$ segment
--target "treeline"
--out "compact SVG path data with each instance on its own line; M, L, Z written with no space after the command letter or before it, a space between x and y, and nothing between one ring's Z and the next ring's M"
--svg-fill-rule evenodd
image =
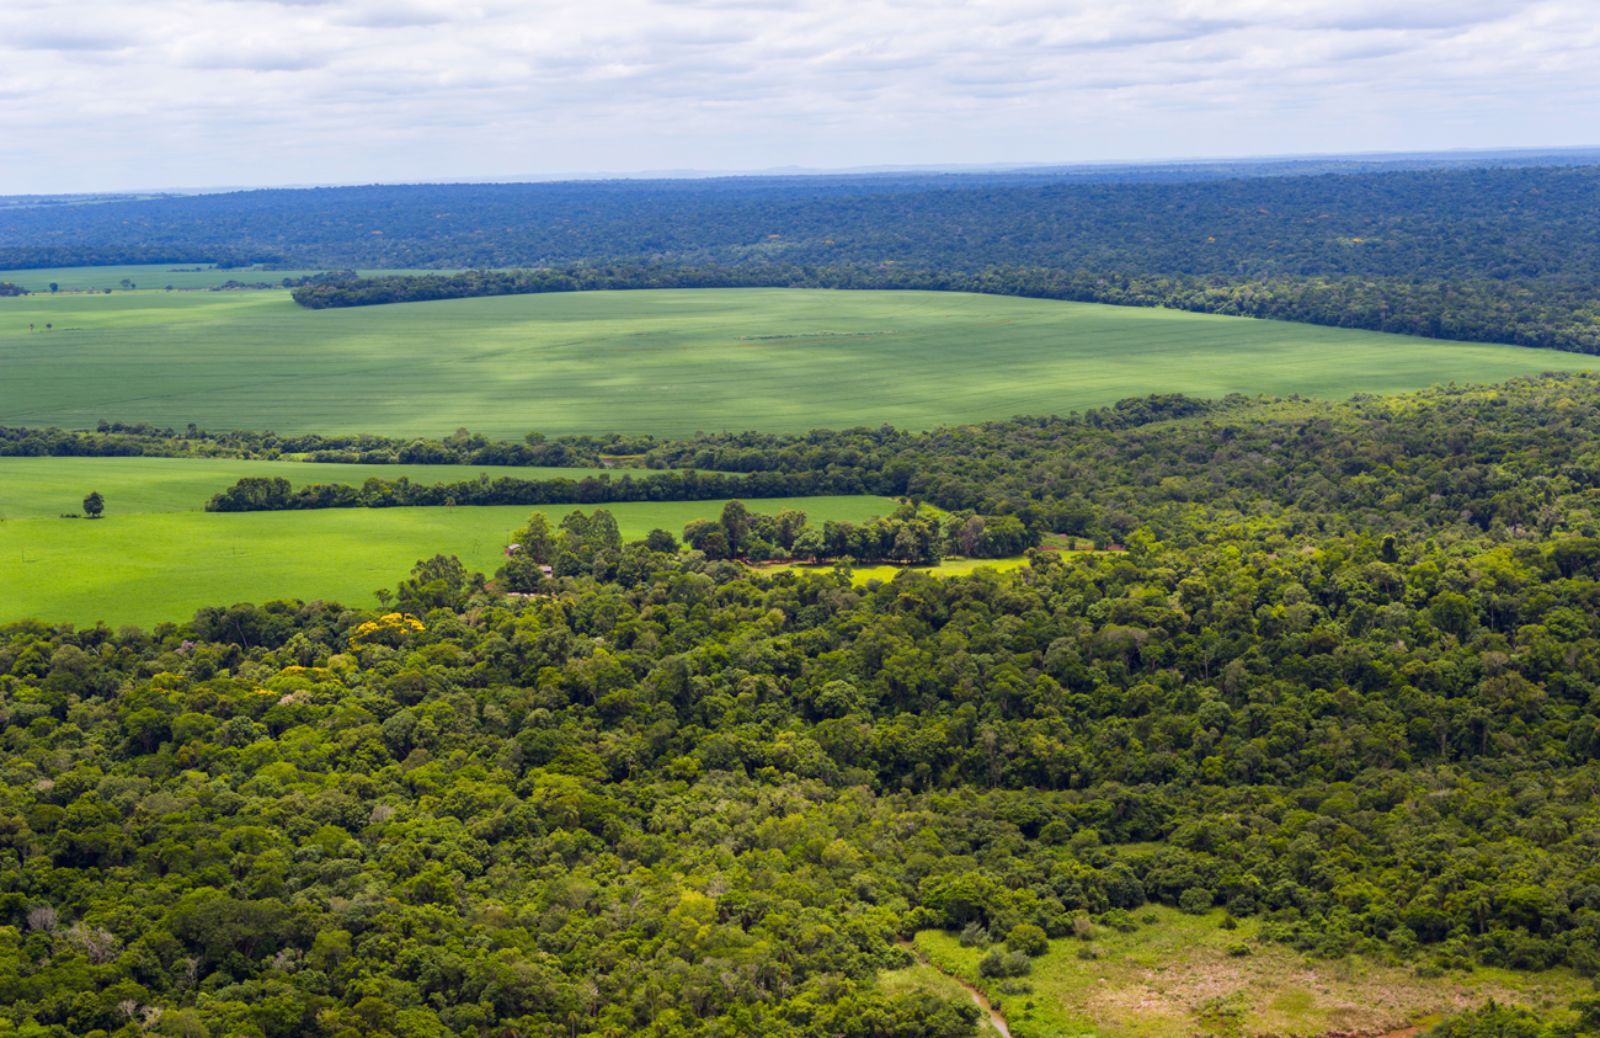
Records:
M314 309L489 296L594 290L744 287L954 291L1173 309L1300 322L1463 341L1496 342L1585 353L1600 353L1600 280L1449 281L1414 278L1339 278L1282 276L1258 279L996 266L969 273L891 266L790 266L762 263L739 266L679 266L614 263L573 268L389 276L325 281L293 291L298 304Z
M286 483L248 480L218 496L217 509L424 504L596 504L627 500L690 500L863 493L926 502L947 511L1016 517L1028 531L1084 537L1102 544L1122 543L1141 526L1162 538L1190 528L1197 511L1219 520L1297 506L1297 514L1320 530L1386 529L1398 533L1458 526L1525 537L1546 536L1572 514L1588 509L1600 483L1600 376L1583 372L1519 380L1494 388L1444 387L1395 398L1359 397L1346 402L1232 399L1209 404L1178 396L1135 399L1074 416L1029 418L909 433L886 427L792 434L705 434L685 440L649 442L639 460L661 472L550 480L478 479L438 485L370 479L365 486L292 487Z
M213 432L191 425L182 430L145 424L100 421L95 431L0 426L0 456L111 456L204 457L276 460L288 457L314 462L372 465L403 464L451 464L489 466L577 467L602 465L607 455L639 453L655 445L655 440L617 435L547 437L532 432L522 441L495 441L462 428L443 438L397 438L366 434L338 435L291 435L243 430Z
M359 486L344 484L310 484L297 489L283 477L244 477L206 502L206 511L233 512L368 507L587 504L655 501L692 501L721 500L734 497L759 498L878 493L853 473L801 472L763 472L744 475L686 470L639 475L623 474L537 480L479 474L476 479L436 484L412 483L406 476L391 481L372 476Z
M809 525L805 513L793 509L770 515L749 513L741 501L726 504L719 520L692 521L684 530L684 543L713 560L739 558L757 562L781 559L932 565L948 555L986 559L1014 557L1040 545L1040 535L1011 516L984 516L971 513L936 515L910 504L901 505L890 514L861 524L844 521L826 521L820 528Z

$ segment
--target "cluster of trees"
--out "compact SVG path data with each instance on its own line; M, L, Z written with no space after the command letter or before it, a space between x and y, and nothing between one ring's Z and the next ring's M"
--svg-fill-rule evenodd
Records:
M763 472L742 474L682 470L637 476L604 474L580 478L529 479L479 474L475 479L436 484L412 483L406 476L393 480L370 477L359 486L344 484L310 484L296 489L283 477L243 477L232 486L214 495L205 505L206 510L223 512L406 506L587 504L626 502L719 500L736 496L759 498L876 492L852 474Z
M742 558L753 561L781 559L822 560L826 559L932 565L951 553L974 558L1000 558L1021 555L1041 542L1037 532L1026 529L1014 516L936 515L906 503L891 514L860 525L845 521L826 521L820 529L808 524L805 512L790 509L773 516L750 513L741 501L732 501L725 506L719 521L697 520L684 529L684 542L710 559Z
M635 544L623 545L615 518L605 509L571 512L554 527L542 513L535 513L513 537L506 562L496 574L498 588L517 593L548 591L557 578L587 575L633 587L662 565L682 566L675 556L685 550L698 559L713 561L741 560L754 562L778 560L861 562L930 565L955 552L975 559L1019 556L1039 542L1012 517L987 517L970 514L941 516L905 504L891 515L863 524L828 521L819 529L810 524L804 512L792 509L769 515L751 511L741 500L727 502L718 520L694 520L684 528L682 542L669 531L657 529Z

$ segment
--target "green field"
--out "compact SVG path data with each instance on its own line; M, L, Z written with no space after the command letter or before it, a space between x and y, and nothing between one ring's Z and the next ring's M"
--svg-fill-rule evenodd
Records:
M110 289L120 292L124 280L132 282L138 290L163 290L168 286L181 290L208 289L233 281L251 284L270 282L279 284L285 278L296 278L322 272L317 269L218 268L195 263L30 269L0 271L0 282L9 282L35 292L47 292L51 283L68 292ZM365 276L387 273L438 273L434 271L359 271Z
M1537 972L1480 968L1424 977L1412 970L1351 956L1338 960L1315 959L1259 939L1260 920L1246 917L1232 930L1221 927L1222 911L1196 916L1151 905L1134 913L1140 924L1132 934L1096 926L1087 940L1057 939L1020 982L1028 990L1004 995L995 981L980 978L977 967L985 949L962 947L954 935L938 931L920 931L914 941L918 953L947 973L976 983L993 997L1016 1038L1187 1038L1262 1035L1302 1038L1333 1034L1385 1035L1493 1000L1562 1014L1567 1003L1588 993L1589 982L1566 969ZM935 972L913 969L886 973L883 982L891 988L915 984L950 994Z
M199 606L279 598L334 599L361 606L372 606L374 589L393 586L419 558L456 553L470 566L492 574L512 533L536 509L558 520L577 506L360 509L231 514L198 511L210 494L244 474L317 473L317 479L340 478L340 470L368 474L374 467L159 459L0 459L0 623L26 617L79 623L142 624L187 619ZM690 519L716 517L721 501L610 504L625 538L636 539L657 526L678 534ZM763 512L798 507L819 523L832 519L863 520L892 510L893 502L868 496L757 500L752 505ZM99 489L107 499L106 519L59 519L61 512L76 512L89 489ZM384 466L378 471L421 478L437 472L471 478L477 471L465 466Z
M1442 381L1495 381L1522 374L1600 366L1600 358L1526 348L1444 342L1322 327L1160 310L948 293L793 290L676 290L519 296L320 311L301 310L283 292L36 295L0 301L0 424L91 427L100 419L225 428L439 435L465 425L488 434L642 432L677 435L702 430L794 430L888 423L907 428L1081 409L1151 392L1304 394L1329 397L1410 389Z
M418 484L474 480L481 474L534 479L575 478L610 471L596 468L478 467L459 465L363 465L214 459L146 458L0 457L0 520L47 517L79 512L83 497L93 489L107 498L108 517L134 513L200 511L211 497L243 477L285 477L296 487L317 482L359 485L369 478L394 480L404 477Z
M1010 572L1027 564L1024 556L989 559L948 558L933 566L866 565L851 567L851 581L856 586L863 586L871 581L889 582L903 572L912 572L936 577L965 576L981 569L989 569L999 572ZM828 572L834 568L831 564L810 564L780 563L755 567L758 571L768 573L792 570L803 573ZM769 510L759 502L751 502L755 510L765 512Z

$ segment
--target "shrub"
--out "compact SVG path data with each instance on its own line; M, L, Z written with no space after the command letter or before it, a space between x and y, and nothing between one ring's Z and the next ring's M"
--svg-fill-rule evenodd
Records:
M1004 952L997 948L985 955L979 964L979 975L988 978L1000 978L1024 976L1030 972L1032 967L1031 959L1025 954L1013 951Z
M1007 945L1013 951L1022 953L1030 957L1036 957L1048 951L1049 945L1048 939L1043 929L1031 923L1020 923L1012 928L1007 938Z

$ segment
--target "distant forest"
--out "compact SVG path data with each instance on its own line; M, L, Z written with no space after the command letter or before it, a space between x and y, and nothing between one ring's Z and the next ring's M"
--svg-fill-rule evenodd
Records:
M945 288L1153 305L1600 353L1600 166L1514 168L1459 168L1191 179L1109 172L1104 179L1059 175L985 175L750 178L495 185L431 185L260 191L58 207L0 208L0 268L155 262L265 263L299 267L552 268L559 276L535 287L646 287L701 283ZM308 306L481 294L509 287L481 277L468 292L421 282L358 293L328 285L301 293Z

